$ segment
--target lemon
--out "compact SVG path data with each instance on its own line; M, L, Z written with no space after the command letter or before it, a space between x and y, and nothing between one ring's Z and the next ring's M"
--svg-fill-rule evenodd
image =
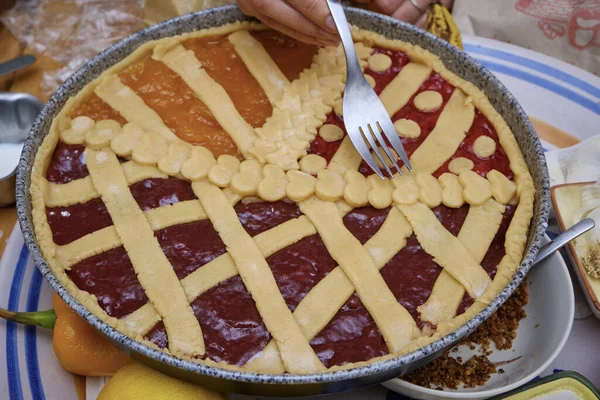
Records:
M134 363L119 369L104 387L97 398L99 400L134 400L138 399L149 400L226 400L225 396L219 393L213 392L196 385L182 381L164 374L138 363Z

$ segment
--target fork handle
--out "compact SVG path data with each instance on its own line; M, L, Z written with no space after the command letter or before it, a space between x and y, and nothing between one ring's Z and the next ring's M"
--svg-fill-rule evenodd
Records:
M360 73L362 76L362 68L361 68L358 60L349 26L340 0L326 0L335 24L340 36L346 57L347 69L347 76Z

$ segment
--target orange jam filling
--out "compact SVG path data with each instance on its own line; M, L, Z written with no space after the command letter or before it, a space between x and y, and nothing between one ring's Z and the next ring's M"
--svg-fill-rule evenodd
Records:
M226 37L209 37L205 38L191 39L183 43L184 47L193 52L202 66L210 76L225 89L241 116L253 127L261 127L272 113L272 106L263 90L244 64L242 60Z
M272 30L251 31L251 34L260 42L290 82L297 79L303 70L310 67L313 59L318 50L317 46L300 42L279 32Z
M164 64L151 58L147 58L144 62L133 65L118 75L124 84L136 92L150 108L157 112L167 126L181 139L193 144L205 146L217 157L222 154L237 154L237 147L231 138L221 127L207 107L178 75Z
M111 119L116 121L122 125L128 122L121 116L121 115L94 93L92 93L86 100L71 111L70 118L74 118L80 116L86 116L96 121Z
M159 115L167 127L183 140L196 145L201 145L211 150L216 157L222 154L240 155L234 142L216 120L208 108L179 76L164 64L149 57L139 63L131 66L119 74L121 81L143 99L143 101ZM182 45L193 52L200 63L210 76L225 89L242 117L253 127L261 127L272 113L272 106L263 90L247 68L226 36L189 39ZM296 80L304 69L310 67L312 60L318 49L316 46L304 44L275 31L267 30L251 32L253 36L262 44L286 77L291 81ZM114 119L123 125L128 121L95 94L92 94L71 113L71 117L86 115L97 121L104 119Z

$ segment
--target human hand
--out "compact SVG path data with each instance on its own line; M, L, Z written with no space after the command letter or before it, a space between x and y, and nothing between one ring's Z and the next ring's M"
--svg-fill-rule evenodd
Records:
M434 1L430 0L355 0L357 3L366 4L371 10L391 16L398 19L420 26L424 26L427 16L427 7ZM454 1L455 0L441 0L440 3L444 6L450 9Z
M303 42L319 45L338 45L340 40L328 7L325 0L237 0L239 7L245 14L256 17L271 27Z

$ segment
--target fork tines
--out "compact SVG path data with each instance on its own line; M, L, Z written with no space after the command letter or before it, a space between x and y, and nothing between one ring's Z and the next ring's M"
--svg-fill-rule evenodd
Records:
M403 175L401 168L397 161L398 157L403 162L409 172L411 171L410 163L402 145L396 146L392 143L387 143L393 141L381 126L379 122L366 124L366 131L362 126L358 129L370 148L376 156L379 162L375 161L371 155L371 161L365 160L371 167L381 178L385 177L378 165L383 165L390 178L394 175L393 168L401 175ZM394 128L393 136L400 141ZM391 145L396 155L389 149L389 144ZM384 139L383 134L388 139ZM383 149L383 155L381 151Z

